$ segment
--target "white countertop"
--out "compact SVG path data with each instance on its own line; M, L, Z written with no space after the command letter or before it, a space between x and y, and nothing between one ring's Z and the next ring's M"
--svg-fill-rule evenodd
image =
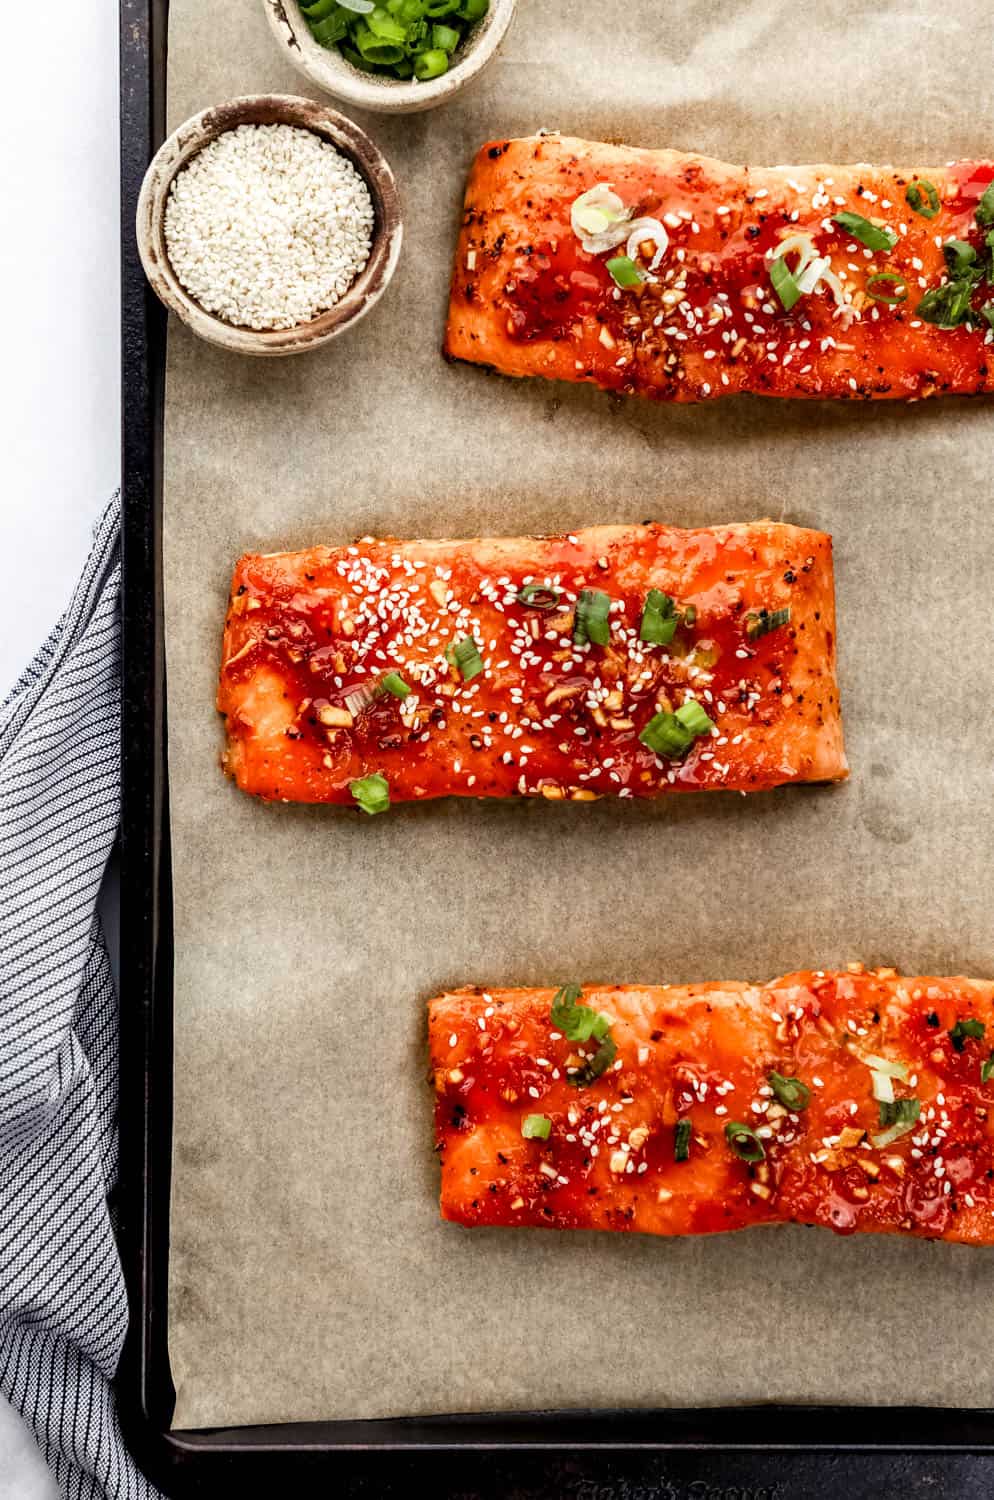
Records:
M0 59L0 199L5 232L0 239L0 283L7 288L0 449L0 696L4 695L63 609L89 546L92 526L119 478L118 308L118 92L116 0L91 0L72 8L71 24L44 25L44 65L25 65L25 58L37 52L39 31L35 6L7 7ZM0 1500L55 1500L57 1489L24 1422L0 1399Z

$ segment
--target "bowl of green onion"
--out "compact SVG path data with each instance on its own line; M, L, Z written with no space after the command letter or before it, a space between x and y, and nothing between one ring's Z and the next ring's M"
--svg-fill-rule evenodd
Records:
M412 113L434 108L449 99L487 66L501 44L514 12L516 0L263 0L270 26L290 62L326 92L362 108L387 113Z

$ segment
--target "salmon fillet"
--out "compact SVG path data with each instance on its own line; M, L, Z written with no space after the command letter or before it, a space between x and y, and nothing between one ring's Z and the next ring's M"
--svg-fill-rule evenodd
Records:
M989 235L994 224L994 161L970 161L916 170L859 166L739 167L694 154L609 145L552 135L490 142L481 149L470 172L453 273L444 353L509 375L591 382L605 389L675 401L698 401L736 393L849 399L918 398L944 393L977 393L989 389L994 295ZM576 199L603 184L617 197L586 200L585 222L615 246L593 250L591 237L575 226ZM774 258L802 288L794 301L790 282L779 293L771 280ZM632 223L641 225L631 257L625 236ZM608 266L624 259L618 286Z
M657 525L600 527L565 536L459 541L364 540L347 547L241 558L235 569L224 633L218 704L227 728L226 770L243 790L268 800L354 803L371 812L391 802L451 795L482 797L521 795L580 801L714 788L754 791L792 782L833 781L847 776L835 673L835 618L831 539L821 532L766 522L683 531Z
M442 1217L462 1224L602 1229L669 1235L716 1232L776 1221L823 1225L845 1235L857 1231L893 1232L994 1245L994 1030L994 983L962 978L901 978L892 970L865 972L855 964L845 973L794 973L764 986L737 983L663 987L591 986L564 991L467 989L441 995L429 1004L430 1053L435 1088Z

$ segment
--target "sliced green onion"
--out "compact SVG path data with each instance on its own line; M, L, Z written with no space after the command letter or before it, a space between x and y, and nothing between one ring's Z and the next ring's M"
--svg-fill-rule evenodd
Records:
M521 1134L524 1139L548 1140L551 1129L551 1119L543 1114L529 1114L521 1122Z
M696 699L689 699L675 711L675 719L695 738L709 734L716 726Z
M672 712L661 712L656 714L646 725L638 736L640 742L657 755L675 759L683 755L693 742L694 736Z
M991 329L994 330L994 301L986 303L980 310L980 313Z
M881 1073L889 1077L899 1079L903 1081L907 1080L910 1071L906 1064L883 1058L874 1054L857 1052L856 1049L851 1049L861 1062L873 1071Z
M981 1066L980 1078L982 1083L987 1083L994 1074L994 1049Z
M862 244L874 251L889 250L897 243L898 235L888 227L881 227L874 224L868 219L856 213L845 211L833 215L834 222L843 228Z
M441 49L434 48L417 54L414 63L415 76L421 81L428 81L445 73L449 67L449 56L447 52Z
M312 35L319 44L329 48L341 41L347 36L349 27L348 17L343 12L337 12L320 21L312 23L310 27Z
M908 283L904 276L895 272L881 271L868 278L865 288L867 294L871 299L891 305L906 301L908 297ZM875 289L882 284L889 284L894 286L895 292L891 294Z
M405 43L408 35L407 28L396 20L380 6L374 6L372 10L367 13L367 25L372 33L382 40L393 43Z
M801 295L801 291L797 280L787 265L783 257L776 257L770 263L770 281L785 311L790 311L795 306Z
M748 1163L755 1163L764 1159L766 1153L762 1141L751 1127L741 1122L730 1121L725 1125L724 1132L728 1145L739 1159Z
M965 1018L957 1021L948 1034L955 1050L960 1053L964 1051L966 1038L982 1039L985 1033L985 1024L974 1018Z
M522 587L517 594L517 602L525 607L544 611L548 611L557 607L561 595L560 590L552 587L530 584Z
M661 590L651 588L647 593L640 626L640 640L654 644L669 644L674 637L680 618L672 598Z
M395 672L388 672L381 680L382 687L388 692L401 699L406 699L411 694L411 689L401 676Z
M375 815L388 809L390 805L389 785L387 779L380 773L374 773L350 782L349 791L360 808L369 815Z
M710 732L715 726L698 701L690 699L674 713L666 712L657 713L646 725L638 736L641 743L658 755L673 759L679 758L687 751L695 739Z
M350 10L357 14L366 15L370 13L376 8L373 0L339 0L339 2L345 9Z
M779 1102L791 1111L800 1111L806 1109L810 1103L811 1091L801 1080L794 1076L786 1076L772 1070L768 1075L768 1082Z
M489 0L462 0L458 13L461 18L471 23L480 19L486 14L489 4Z
M872 1145L878 1149L884 1149L888 1147L901 1137L913 1131L915 1123L897 1124L882 1132L876 1133L871 1136Z
M461 39L460 34L457 30L449 26L436 24L432 28L432 46L451 54L457 47Z
M881 1151L914 1130L922 1111L922 1107L918 1100L894 1100L894 1107L884 1103L880 1108L883 1123L883 1110L890 1110L903 1106L898 1117L888 1129L869 1138L878 1151Z
M953 238L943 244L942 249L946 265L952 278L960 278L979 279L982 273L975 247L967 241Z
M920 1117L921 1108L919 1100L913 1096L879 1104L880 1124L889 1127L871 1136L872 1145L878 1149L886 1148L899 1138L913 1130Z
M324 20L340 10L339 0L314 0L313 4L301 4L301 10L310 25ZM371 10L373 7L372 0L365 0Z
M485 669L474 638L470 636L453 642L450 648L452 663L457 667L465 681L469 681Z
M643 276L637 264L627 254L609 259L606 263L606 268L617 286L626 289L641 285L643 281Z
M351 33L356 48L366 62L377 65L392 65L402 61L404 57L403 44L396 41L382 39L365 23L354 28Z
M611 603L609 595L597 589L583 589L579 595L576 606L574 618L573 641L575 645L585 645L588 641L606 647L610 638L609 612Z
M920 1116L920 1101L915 1097L906 1097L888 1101L880 1101L879 1106L879 1122L881 1126L906 1125L912 1125L917 1122Z
M689 1159L692 1126L689 1119L681 1119L676 1122L674 1140L674 1160L679 1163Z
M873 1098L878 1102L887 1103L893 1103L895 1098L892 1078L886 1073L874 1069L871 1073L871 1089Z
M570 1084L579 1088L587 1087L606 1072L613 1062L617 1053L617 1046L613 1038L609 1034L603 1040L593 1057L586 1060L581 1068L567 1071L567 1079Z
M970 321L972 311L971 302L974 283L965 280L948 282L927 292L916 307L916 316L943 329L952 329Z
M612 1023L611 1018L579 1002L582 995L581 986L569 983L559 989L553 999L550 1012L551 1024L570 1041L583 1043L593 1038L599 1041L606 1037Z
M426 0L424 7L424 13L428 16L433 18L450 14L458 10L459 0Z
M979 202L975 211L975 217L978 225L985 226L994 224L994 181L992 181L986 189Z
M925 179L917 179L908 186L905 194L906 200L914 212L927 219L933 219L940 211L941 203L937 190L931 182Z
M750 612L747 616L747 625L746 632L748 639L755 640L789 623L791 616L791 611L789 606L771 612L762 607L758 612Z

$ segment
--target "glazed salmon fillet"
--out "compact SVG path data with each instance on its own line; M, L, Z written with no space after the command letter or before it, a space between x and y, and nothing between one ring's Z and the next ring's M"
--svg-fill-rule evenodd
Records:
M683 531L658 525L600 527L562 536L456 541L363 540L350 546L241 558L235 569L224 634L218 705L227 725L225 768L243 790L268 800L355 804L372 814L395 802L451 795L481 797L520 795L579 801L715 788L755 791L793 782L834 781L847 776L835 673L835 617L831 539L821 532L766 522Z
M969 161L912 170L859 165L746 168L671 150L648 150L546 135L490 142L479 151L469 178L453 273L444 353L511 375L593 383L608 390L688 403L737 393L851 399L915 399L943 393L978 393L989 389L994 317L991 234L994 223L994 161Z
M430 1001L429 1019L443 1218L463 1224L598 1229L672 1235L707 1233L788 1220L842 1232L893 1232L994 1245L994 983L962 978L902 978L892 970L866 971L854 964L847 972L797 972L764 986L736 983L664 987L572 986L559 990L459 990Z

